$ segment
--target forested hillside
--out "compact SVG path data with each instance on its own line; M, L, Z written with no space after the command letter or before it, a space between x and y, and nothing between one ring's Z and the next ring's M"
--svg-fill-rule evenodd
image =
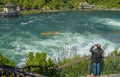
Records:
M52 9L67 9L78 8L80 2L88 1L91 5L92 4L97 5L98 9L99 7L114 8L120 8L120 0L0 0L0 7L2 8L6 3L11 2L22 7L26 9L39 9L43 8Z
M120 0L88 0L88 2L96 5L101 5L107 8L120 8Z

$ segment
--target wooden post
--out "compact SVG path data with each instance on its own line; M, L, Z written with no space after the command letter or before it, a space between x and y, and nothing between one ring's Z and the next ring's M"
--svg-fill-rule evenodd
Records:
M90 71L91 64L89 58L88 61L88 74L92 73Z

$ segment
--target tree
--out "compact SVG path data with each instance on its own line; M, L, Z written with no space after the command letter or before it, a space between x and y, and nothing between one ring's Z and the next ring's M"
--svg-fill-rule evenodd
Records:
M23 7L26 9L30 9L31 7L31 5L29 1L27 0L25 0L23 3Z
M16 66L15 62L14 62L8 58L3 56L4 55L0 54L0 64L13 66Z
M33 59L34 57L33 52L30 52L27 57L26 62L27 67L28 66L33 64L32 61L33 63Z
M42 8L46 3L45 2L47 1L43 0L38 0L39 9L40 8Z
M53 77L53 75L57 74L55 73L56 71L52 69L44 68L44 66L54 66L54 63L52 59L50 58L47 59L46 53L41 52L43 53L36 52L38 53L34 53L36 54L34 56L33 52L30 52L27 57L26 61L25 66L31 66L29 65L36 66L43 66L43 68L31 68L31 71L37 73L44 74L42 75L47 75L51 77Z

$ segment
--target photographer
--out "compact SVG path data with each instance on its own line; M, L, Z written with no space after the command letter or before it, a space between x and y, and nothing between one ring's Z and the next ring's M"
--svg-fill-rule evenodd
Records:
M93 45L90 49L91 54L92 53L91 59L93 63L93 67L94 77L100 77L101 70L100 69L100 61L101 61L103 57L102 58L103 50L104 49L102 49L100 44L97 44Z

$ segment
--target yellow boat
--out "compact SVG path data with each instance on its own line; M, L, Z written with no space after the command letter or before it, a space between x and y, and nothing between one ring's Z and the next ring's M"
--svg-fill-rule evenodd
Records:
M41 32L41 35L58 35L60 33L58 32L54 32L56 31L52 32L48 31L50 32Z

